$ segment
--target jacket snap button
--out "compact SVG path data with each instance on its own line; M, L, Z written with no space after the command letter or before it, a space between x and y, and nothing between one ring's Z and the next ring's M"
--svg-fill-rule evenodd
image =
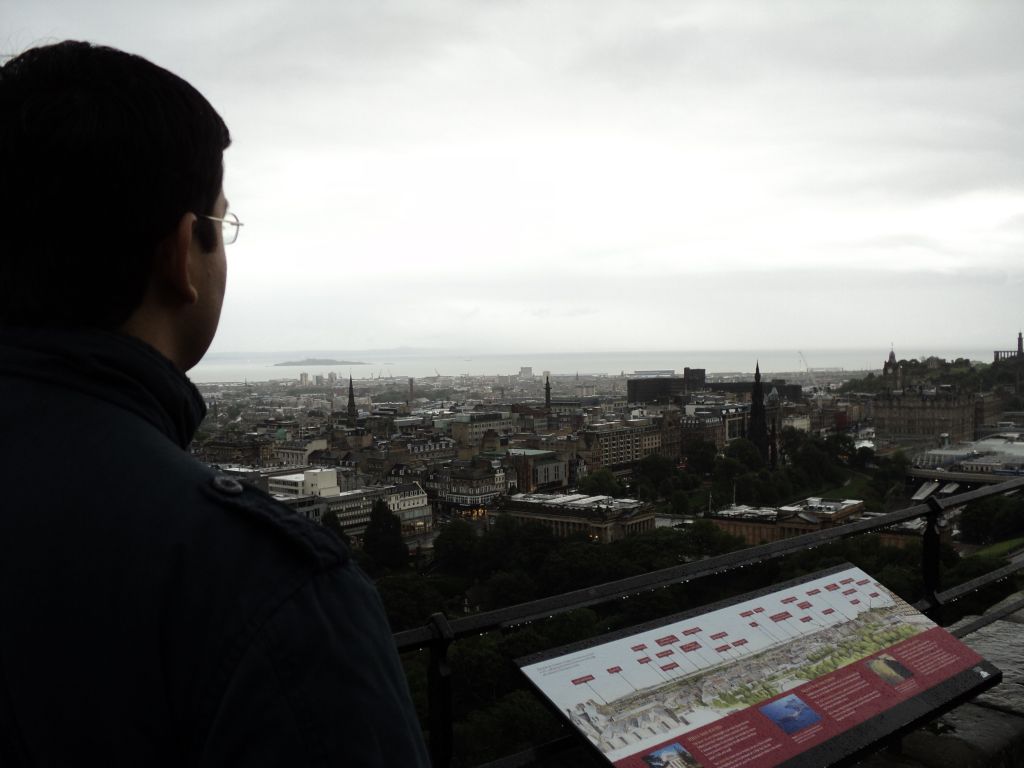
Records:
M215 489L220 492L229 495L237 495L243 493L243 487L240 482L230 477L222 475L217 475L212 480L212 484Z

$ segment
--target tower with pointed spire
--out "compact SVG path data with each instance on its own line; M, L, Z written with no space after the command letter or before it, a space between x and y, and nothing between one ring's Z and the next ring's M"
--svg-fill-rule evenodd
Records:
M350 373L348 392L347 415L347 421L350 426L354 426L355 425L358 414L355 402L353 380Z
M896 390L903 389L903 370L902 365L898 362L894 351L894 347L891 345L890 353L882 368L882 377L887 388L891 390L896 389Z
M882 372L883 376L895 374L898 364L892 344L891 346L890 353L883 367Z
M765 406L765 399L758 360L755 369L754 383L751 395L751 405L748 432L748 438L757 448L766 464L769 462L769 437Z
M551 411L551 392L550 377L548 376L545 380L545 410L546 414L550 415Z

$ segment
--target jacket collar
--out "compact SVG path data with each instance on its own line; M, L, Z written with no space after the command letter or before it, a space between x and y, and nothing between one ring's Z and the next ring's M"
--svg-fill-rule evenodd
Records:
M83 392L126 408L150 423L182 448L187 447L207 411L202 397L190 380L167 359L148 344L126 334L92 329L40 329L0 328L0 372L32 380L43 381Z

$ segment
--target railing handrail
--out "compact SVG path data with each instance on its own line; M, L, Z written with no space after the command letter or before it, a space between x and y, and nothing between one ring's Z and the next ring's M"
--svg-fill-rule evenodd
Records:
M882 515L724 554L531 601L449 620L454 640L479 634L484 631L507 628L669 585L697 579L817 547L863 533L889 528L895 525L991 496L1024 487L1024 478L1015 478L1001 484L989 486L947 498L917 505ZM395 633L394 638L400 653L426 647L436 639L436 631L429 625Z

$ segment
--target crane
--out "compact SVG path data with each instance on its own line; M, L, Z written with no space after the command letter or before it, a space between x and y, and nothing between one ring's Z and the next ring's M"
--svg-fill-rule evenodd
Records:
M823 400L824 396L818 381L810 367L802 351L798 350L798 354L810 378L815 391L814 399L818 409L821 410L823 406Z

